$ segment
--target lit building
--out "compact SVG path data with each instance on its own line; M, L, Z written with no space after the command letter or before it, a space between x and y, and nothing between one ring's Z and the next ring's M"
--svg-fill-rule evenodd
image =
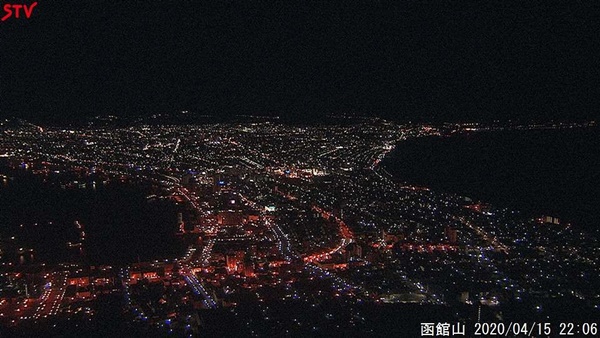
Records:
M227 271L229 274L238 273L243 271L245 253L242 251L235 251L237 252L230 253L226 255L226 265Z
M237 211L222 211L217 214L217 223L220 225L226 226L230 226L239 225L243 223L244 219L243 215L241 212Z

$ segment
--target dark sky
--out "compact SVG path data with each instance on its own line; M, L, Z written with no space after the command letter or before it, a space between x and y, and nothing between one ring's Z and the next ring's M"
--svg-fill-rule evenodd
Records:
M451 1L294 1L95 1L39 0L31 19L10 19L0 24L0 113L4 115L71 119L98 114L139 114L184 110L215 114L263 114L297 116L307 114L313 118L326 114L347 112L407 120L477 120L518 118L531 119L576 119L595 118L600 104L600 9L595 1Z

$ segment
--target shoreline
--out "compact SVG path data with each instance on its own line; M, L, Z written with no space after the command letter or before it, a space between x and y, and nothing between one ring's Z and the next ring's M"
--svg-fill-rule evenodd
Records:
M398 141L391 151L385 153L385 157L378 164L377 169L380 175L385 175L396 182L418 186L424 186L441 193L446 193L468 198L488 204L498 208L506 208L517 211L525 215L534 217L549 216L556 217L583 230L599 234L600 230L597 224L593 223L593 217L582 213L577 214L569 208L567 203L563 207L559 202L543 205L543 197L521 192L521 196L513 196L498 193L489 187L505 185L504 190L518 190L520 186L509 178L519 175L513 171L506 170L508 178L501 180L497 178L498 174L492 170L485 176L480 174L484 169L472 170L480 175L469 181L455 172L459 168L467 166L466 164L455 164L443 169L431 169L431 163L436 161L441 162L437 157L447 160L447 152L463 147L461 151L465 152L464 146L468 145L474 147L467 152L475 153L486 145L491 148L489 158L508 161L500 157L507 156L500 151L514 143L514 138L535 139L541 131L510 131L492 132L451 135L449 138L422 138L408 139L401 144ZM562 133L569 133L568 136L575 139L582 139L581 143L592 140L598 130L587 129L585 134L577 134L562 130L550 131L550 134L541 134L554 144L563 142L565 146L576 147L567 140L562 140ZM547 171L556 170L558 175L546 174L545 179L549 181L557 180L567 186L571 184L570 179L561 177L566 176L567 170L559 170L548 165ZM401 165L393 163L400 160L398 153L402 147L406 147L403 163L413 163L408 168L401 169ZM434 152L427 160L422 160L414 154L423 151L424 147ZM529 159L524 155L520 160L526 165L537 165L534 159ZM428 164L422 165L411 162L411 158L416 158ZM504 143L499 145L491 142L499 138L505 138ZM571 204L576 204L571 200L565 194L562 198L566 200ZM533 153L539 145L527 145L534 150L528 150ZM562 157L576 157L576 154L568 153ZM406 172L402 179L398 177L402 169ZM590 170L579 170L589 175ZM578 184L584 186L585 180L581 180ZM590 193L584 196L576 196L581 200ZM554 208L558 210L552 212L546 211ZM421 175L421 170L430 171ZM452 179L453 183L447 183L448 179ZM456 162L466 161L459 158ZM526 180L525 184L533 185ZM492 164L486 163L494 169ZM544 142L538 141L542 146ZM520 202L524 207L519 207ZM597 196L592 193L592 197Z

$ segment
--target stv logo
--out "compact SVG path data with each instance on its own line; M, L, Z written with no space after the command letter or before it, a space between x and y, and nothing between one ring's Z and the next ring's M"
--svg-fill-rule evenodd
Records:
M35 2L30 5L22 4L4 4L3 9L5 13L0 20L5 21L12 17L14 14L14 18L19 19L21 16L21 8L25 16L28 20L31 17L33 10L37 5L39 3Z

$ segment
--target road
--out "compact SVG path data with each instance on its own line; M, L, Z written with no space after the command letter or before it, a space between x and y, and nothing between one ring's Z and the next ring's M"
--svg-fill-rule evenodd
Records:
M185 280L192 289L195 294L200 296L204 298L203 302L207 308L213 309L217 308L217 304L212 298L206 291L201 283L195 275L187 265L183 265L180 272L184 277Z
M37 306L32 318L37 319L44 318L58 314L60 306L65 294L67 286L67 276L66 272L54 272L50 281L49 288L45 290L40 299L40 303Z

